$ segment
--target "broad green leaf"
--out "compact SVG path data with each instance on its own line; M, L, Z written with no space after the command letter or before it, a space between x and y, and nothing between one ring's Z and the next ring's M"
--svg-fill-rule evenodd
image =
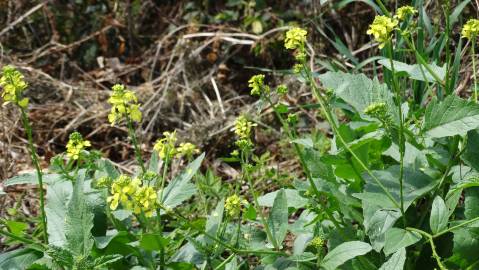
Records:
M461 14L465 7L469 4L471 0L464 0L454 8L453 12L449 15L449 22L452 27L457 21L458 21Z
M224 211L224 199L220 200L222 201L219 201L215 209L216 210L213 210L209 216L205 226L205 230L209 235L216 236L218 233L221 224L223 219ZM205 238L206 243L213 243L213 240L209 238Z
M450 95L441 102L438 102L437 98L434 98L426 108L422 130L423 133L432 138L438 138L457 135L464 135L469 131L479 127L479 105L472 101L468 101L454 95Z
M475 129L477 130L472 130L467 133L467 141L464 153L461 156L462 160L469 166L473 168L477 171L479 172L479 130Z
M103 176L107 176L113 179L116 179L120 174L111 161L107 159L99 159L97 162L98 169L95 173L95 178L99 178Z
M300 195L297 189L283 189L286 195L287 201L288 203L288 207L295 208L297 209L302 208L307 204L308 200ZM258 198L259 206L272 207L273 203L279 192L280 191L275 191L266 194Z
M448 221L449 217L449 212L446 205L444 201L440 196L436 196L436 197L433 202L432 207L430 218L430 227L433 234L435 234L447 228Z
M7 179L3 182L3 186L7 187L8 186L23 184L39 185L38 184L38 180L36 172L31 172L33 173L27 173L15 176L11 178ZM58 174L43 174L42 177L43 184L47 185L62 181L63 179L62 175Z
M86 197L84 193L84 186L85 174L80 174L77 178L73 187L73 193L68 207L68 211L65 217L65 234L68 249L78 256L88 256L94 243L93 237L90 230L93 228L93 220L94 216L89 206L88 206Z
M415 170L409 167L404 167L403 188L403 197L405 210L417 199L434 188L437 183L437 178L436 180L418 170ZM363 193L356 193L354 196L373 205L377 205L384 209L398 209L385 194L376 181L372 179L369 175L365 174L364 178L366 182ZM386 170L372 172L376 177L389 192L394 199L398 202L400 201L400 187L398 179L399 179L400 167L395 165L390 167Z
M278 193L274 201L268 220L269 229L273 235L273 239L280 247L286 235L288 226L288 209L286 193L282 188Z
M375 251L379 252L384 247L385 241L385 234L389 229L393 227L396 221L401 217L401 213L397 210L391 210L383 209L379 206L370 204L366 201L363 201L363 205L364 225L366 233L370 240L372 246Z
M321 160L321 154L317 151L311 148L307 148L305 149L304 150L304 159L307 167L313 178L320 178L329 181L336 179L333 173L332 166L324 163Z
M148 170L154 172L154 173L158 173L160 172L159 163L159 156L157 151L153 151L151 155L151 157L148 163Z
M11 220L5 220L4 222L8 229L11 233L18 236L22 236L27 228L28 228L28 224L27 223Z
M148 233L146 234L142 234L141 237L139 244L140 244L140 247L147 251L158 251L162 249L166 248L169 242L168 238L163 238L160 234L154 233Z
M61 181L47 186L46 199L46 203L45 208L47 219L47 228L49 243L52 245L62 247L66 244L65 229L65 218L67 214L68 210L67 206L72 194L73 187L71 181Z
M400 249L407 247L416 243L422 238L419 233L413 232L398 228L390 228L386 233L386 240L384 248L384 253L387 255L394 253Z
M436 81L432 73L429 72L424 66L416 64L412 65L397 61L393 61L394 68L395 72L400 74L403 73L407 74L411 79L415 80L432 82ZM444 79L446 74L446 70L445 66L441 67L437 66L435 63L429 64L430 69L436 74L442 82ZM391 71L390 59L383 59L377 62L382 65Z
M465 199L464 206L465 210L464 212L466 219L470 220L479 216L479 187L476 187L472 188L466 189L465 194Z
M454 246L452 251L453 255L447 260L452 262L458 266L455 269L467 269L467 267L479 260L479 252L477 252L479 249L479 228L462 228L454 231ZM475 267L470 269L476 269Z
M163 194L163 198L159 198L160 201L164 206L172 209L179 205L184 201L188 199L196 193L196 186L190 182L190 181L200 167L201 163L205 156L205 154L203 153L187 166L183 172L172 180L169 184L164 190Z
M351 241L349 242L345 242L341 244L329 252L324 258L321 263L321 267L327 270L334 270L336 269L347 261L359 256L369 253L373 249L370 245L364 242L358 241Z
M40 258L41 258L42 254L38 251L33 249L25 248L21 248L10 251L4 252L0 254L0 269L11 270L22 270L26 269L33 263Z
M401 248L390 257L379 269L380 270L403 270L406 259L406 250L405 248Z
M363 74L352 74L341 72L328 72L319 76L319 77L324 87L333 90L336 96L342 99L354 108L364 118L368 119L370 118L364 115L364 110L371 104L379 102L383 102L387 104L388 112L395 122L399 120L397 109L393 99L393 93L389 91L386 84L381 84L376 77L373 81Z

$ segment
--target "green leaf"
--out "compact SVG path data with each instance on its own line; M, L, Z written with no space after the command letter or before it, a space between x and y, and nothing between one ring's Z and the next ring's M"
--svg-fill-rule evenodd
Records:
M219 201L215 209L210 214L206 223L205 227L205 231L210 235L216 236L218 233L223 219L224 211L224 199L220 200L222 201ZM213 239L211 239L207 237L208 238L205 238L206 243L213 243Z
M479 258L479 252L477 252L479 249L479 228L462 228L454 231L454 239L453 256L447 260L455 263L458 267L455 269L467 269L469 265L475 263ZM474 267L470 269L475 269Z
M449 16L449 23L452 27L459 19L459 17L464 9L470 2L472 0L465 0L458 4L453 11Z
M389 91L386 84L381 84L376 77L373 81L363 74L352 74L341 72L328 72L319 76L319 77L324 87L327 88L332 89L336 95L352 106L363 118L368 119L370 117L365 116L363 112L371 104L379 102L387 103L388 113L397 122L399 121L399 117L396 106L393 99L393 93Z
M90 208L87 203L86 197L84 193L84 186L85 174L79 174L75 182L71 199L68 207L68 211L65 220L65 234L68 249L78 256L88 256L94 243L93 237L90 230L93 228L93 220L94 216Z
M7 226L9 231L13 234L18 236L22 236L27 228L28 228L28 224L27 223L11 220L6 220L4 221Z
M467 133L467 141L464 153L461 156L462 160L469 166L473 168L477 171L479 172L479 130L475 129L477 130L472 130Z
M421 131L431 138L438 138L457 135L464 135L469 131L479 127L479 105L472 101L468 101L454 95L450 95L441 102L439 102L435 96L426 109L424 119L424 123Z
M41 253L35 250L27 248L21 248L10 251L4 252L0 254L0 269L11 270L22 270L26 269L33 263L41 257Z
M288 226L288 210L286 193L282 188L278 193L274 201L268 220L269 229L273 235L273 239L280 247L286 235Z
M479 216L479 187L475 187L473 188L467 189L465 192L465 196L464 207L465 209L464 214L466 218L470 220Z
M148 233L146 234L142 234L140 241L140 247L147 251L158 251L167 247L169 242L169 240L168 239L163 237L159 234L152 233Z
M399 250L399 249L407 247L416 243L422 238L420 234L416 232L413 232L398 228L390 228L386 233L386 240L384 248L384 253L387 255L391 254Z
M369 237L372 246L375 251L379 252L384 247L385 241L385 234L389 229L393 227L395 223L401 216L400 211L396 210L392 210L382 209L381 206L372 205L365 201L363 201L363 207L364 225L366 233Z
M72 194L73 187L71 181L61 181L47 186L45 211L47 218L47 225L48 239L50 244L57 246L62 247L66 244L65 229L65 218L67 214L67 206Z
M438 180L431 177L419 171L409 167L404 167L403 188L403 197L405 210L416 200L436 186ZM366 182L363 193L356 193L354 196L373 205L377 205L384 209L398 209L385 194L376 181L372 179L369 175L365 175L364 178ZM381 171L371 171L390 193L393 198L398 202L400 201L400 187L399 183L400 167L395 165Z
M299 208L303 208L308 202L308 200L300 195L298 190L294 189L283 189L286 194L287 201L288 205L288 207L299 209ZM258 202L260 206L271 207L273 206L273 203L279 192L280 191L275 191L268 193L258 198Z
M407 249L404 248L400 249L391 256L379 269L380 270L403 270L406 259L406 250Z
M3 186L7 187L8 186L23 184L39 185L38 184L38 180L36 172L34 173L27 173L15 176L11 178L7 179L3 182ZM63 179L62 175L58 174L43 174L42 177L43 183L46 185L51 184L62 181Z
M206 154L203 153L187 166L183 172L172 180L169 184L164 190L163 197L159 199L164 206L172 209L179 205L184 201L188 199L196 193L196 186L190 182L192 178L196 173L200 166Z
M448 221L449 217L449 212L447 207L444 201L440 196L436 196L436 197L433 202L432 207L430 218L430 227L433 234L435 234L447 228Z
M339 266L343 264L347 261L356 257L369 253L373 249L370 245L364 242L358 241L352 241L346 242L341 244L335 248L326 255L321 263L322 267L327 270L333 270L338 269Z
M407 74L411 79L415 80L432 82L436 81L433 75L422 65L415 64L411 65L401 62L397 61L393 61L394 68L395 72L400 74L403 73ZM437 65L433 63L429 65L430 69L440 78L438 79L444 80L446 74L446 70L445 65L442 67L437 66ZM390 59L383 59L377 62L385 67L389 70L391 70Z
M159 156L157 151L153 151L151 155L150 161L148 163L148 171L153 171L151 172L159 173L160 172L159 163Z

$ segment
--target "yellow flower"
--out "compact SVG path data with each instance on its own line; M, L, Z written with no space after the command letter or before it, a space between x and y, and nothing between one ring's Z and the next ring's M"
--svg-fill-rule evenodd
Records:
M323 246L325 242L323 238L324 237L318 236L315 237L311 240L310 245L318 249L323 247Z
M113 125L119 121L123 118L126 117L136 122L140 122L142 117L137 98L134 92L130 90L125 89L125 85L117 84L112 87L112 93L108 101L112 105L111 110L108 116L109 122Z
M252 129L252 128L257 125L249 121L248 120L243 114L236 119L234 128L233 129L236 135L241 139L249 139Z
M240 198L238 195L234 194L235 195L230 196L226 199L225 204L224 206L227 214L231 217L236 217L240 214L242 205L245 205L249 203L245 200Z
M74 159L72 160L77 160L80 156L82 152L86 147L90 147L91 145L90 141L86 140L83 140L83 138L81 134L77 132L74 132L70 134L68 143L67 143L66 147L67 151L66 150L67 154L68 157Z
M177 156L181 157L183 156L190 157L194 154L195 154L199 153L199 149L193 144L188 142L184 143L180 143L179 147L176 149L177 155Z
M251 77L249 81L248 80L249 85L248 85L251 89L250 95L256 95L260 96L262 93L266 93L266 94L270 92L269 86L265 85L264 84L265 75L261 74L259 74Z
M380 43L379 44L379 48L384 48L385 44L388 42L391 37L392 32L396 27L398 24L398 20L396 19L392 19L386 16L376 16L373 22L370 26L366 34L373 35L375 40Z
M413 15L417 13L418 12L414 7L410 6L406 5L408 6L403 6L399 8L396 12L396 15L393 17L401 21L405 19L410 15Z
M150 186L144 186L140 188L139 188L133 197L135 205L134 212L136 214L138 214L142 212L144 213L146 217L152 217L156 209L157 203L157 194L154 188Z
M479 33L479 20L475 19L469 19L463 27L462 32L462 37L466 38L470 40L476 38Z
M176 151L175 144L177 140L176 135L176 131L172 131L174 132L163 132L164 138L157 140L154 146L154 150L158 152L159 157L164 160L167 158L171 159L176 153Z
M301 28L296 27L291 29L286 33L285 44L285 48L293 50L296 49L304 50L304 45L306 41L307 31Z
M7 65L2 68L2 77L0 77L0 86L3 88L2 97L4 100L4 104L7 104L11 102L23 108L27 107L29 102L28 98L21 98L24 91L28 86L24 79L24 76L12 66Z
M276 88L276 92L280 95L286 95L288 92L288 87L286 85L282 84L280 85Z

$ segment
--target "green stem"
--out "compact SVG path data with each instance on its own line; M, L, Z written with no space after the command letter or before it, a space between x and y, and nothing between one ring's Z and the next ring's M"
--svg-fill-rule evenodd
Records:
M142 172L142 173L146 173L146 171L142 157L140 147L139 148L137 137L135 131L133 127L133 124L129 116L126 116L127 124L129 135L132 141L132 143L134 146L135 156L141 168Z
M431 247L432 253L433 256L437 263L438 267L442 270L447 270L447 269L443 264L441 261L441 258L437 253L433 238L435 237L426 232L418 229L412 228L407 228L407 230L415 232L420 234L427 238Z
M224 269L222 268L234 258L237 255L233 253L220 264L216 267L215 266L215 270L217 270Z
M42 226L44 231L43 234L45 243L48 244L47 223L45 208L45 204L42 173L39 163L38 158L33 142L32 129L28 118L24 108L20 107L22 117L22 121L25 131L27 135L29 150L33 164L34 164L36 171L39 188L40 203L41 219Z
M473 71L474 85L474 100L477 104L478 99L477 82L476 66L475 59L475 53L476 37L473 37L472 39L471 54Z
M450 228L440 232L432 236L432 238L436 238L447 233L465 226L475 222L478 221L479 221L479 217L477 217L470 220L464 222L455 226L451 227Z
M30 239L25 238L11 233L3 230L0 230L0 235L3 235L9 238L16 240L25 244L34 245L39 245L44 248L44 245L40 244L41 243L36 243L36 242Z
M404 207L403 185L404 171L405 142L404 133L404 123L402 111L402 101L401 92L397 80L395 73L393 57L393 45L391 40L388 47L388 51L391 68L392 78L392 83L396 96L396 100L398 108L399 125L398 134L399 141L400 163L400 173L399 177L400 193L400 208L404 225L407 226L407 224Z

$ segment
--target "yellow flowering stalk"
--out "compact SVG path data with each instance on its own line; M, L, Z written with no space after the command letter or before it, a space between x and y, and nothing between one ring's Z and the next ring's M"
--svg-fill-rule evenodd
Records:
M248 80L249 85L248 85L251 89L251 90L250 94L253 95L261 96L261 94L267 94L271 91L270 90L269 86L265 85L264 84L265 75L261 74L259 74L251 77L249 81Z
M112 87L112 93L108 101L111 105L111 110L108 116L109 122L113 125L119 121L124 117L130 119L135 122L140 122L142 117L137 98L134 92L130 90L125 89L125 85L117 84Z
M280 85L276 88L276 92L280 95L284 96L285 95L288 93L288 87L286 85L282 84Z
M393 30L397 27L398 23L398 19L391 19L390 17L384 16L376 16L373 22L370 26L367 32L368 35L373 35L375 40L380 43L379 44L379 48L383 48L390 39L392 35Z
M235 133L239 138L244 139L249 138L251 134L252 128L256 126L257 125L249 121L248 120L245 115L241 115L235 120L235 124L233 129Z
M407 19L407 17L411 15L414 15L419 12L414 8L414 7L406 5L401 7L396 11L396 15L393 17L400 21Z
M479 32L479 20L477 19L472 19L468 20L464 26L463 26L461 34L463 35L461 36L470 40L474 39L478 36Z
M285 48L293 50L297 49L304 50L304 46L306 42L307 32L306 30L301 28L296 27L291 29L286 33L285 42Z
M324 238L320 236L317 236L315 237L311 240L310 245L316 248L317 249L318 249L322 248L325 243Z
M152 217L156 209L157 203L157 194L154 188L150 186L144 186L140 188L139 188L133 197L135 205L134 210L133 210L135 214L139 214L143 211L146 217Z
M240 212L241 212L242 206L246 205L249 203L245 200L240 198L238 195L234 194L234 195L227 197L226 201L225 202L225 210L227 214L231 217L235 217L239 216Z
M178 158L179 157L181 157L185 156L189 158L196 154L200 152L196 145L195 145L191 143L188 142L184 143L180 143L179 148L178 146L176 150Z
M112 183L111 190L112 195L107 198L107 202L110 203L110 210L116 210L120 202L127 210L133 210L133 204L130 199L136 192L139 187L141 182L138 178L133 179L126 175L121 175Z
M0 77L0 86L3 88L2 97L4 101L4 104L13 103L17 105L22 108L26 108L29 102L28 98L22 98L22 94L28 86L24 79L24 76L12 66L7 65L2 68L2 77Z
M177 140L176 134L176 131L171 132L163 132L164 138L157 140L154 146L154 150L158 152L160 158L164 160L167 158L170 159L176 154L177 149L175 148L175 144Z
M82 135L78 132L74 132L70 134L69 139L69 140L66 146L67 150L67 156L72 159L74 160L78 160L82 152L86 147L90 147L91 145L90 141L86 140L83 139Z

